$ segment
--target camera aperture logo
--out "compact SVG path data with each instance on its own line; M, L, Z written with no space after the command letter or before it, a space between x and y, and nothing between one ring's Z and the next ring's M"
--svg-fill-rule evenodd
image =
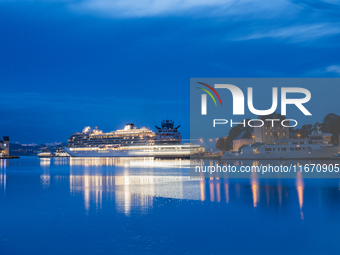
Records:
M206 115L207 113L207 98L206 94L202 94L201 97L201 115ZM222 107L222 102L220 97L219 95L214 88L207 84L201 82L197 82L200 84L207 87L208 88L216 95ZM215 104L216 107L217 105L216 101L213 95L206 89L199 87L197 87L197 88L202 90L208 94L213 100Z

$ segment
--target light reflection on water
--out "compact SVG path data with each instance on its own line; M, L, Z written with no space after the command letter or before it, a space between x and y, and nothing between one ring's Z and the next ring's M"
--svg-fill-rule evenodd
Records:
M96 208L101 208L102 198L104 193L108 196L114 194L116 205L119 211L129 214L132 207L139 208L143 211L149 207L152 207L152 197L159 197L181 199L186 199L199 200L199 184L196 180L192 180L189 176L134 176L94 175L89 174L79 175L73 175L71 172L70 177L70 193L83 193L86 211L89 209L91 201L95 202ZM188 186L182 184L185 182L195 182Z
M288 188L283 186L280 179L265 183L260 180L257 173L252 173L250 180L218 179L192 179L187 175L163 175L170 172L164 171L152 172L148 175L141 175L137 172L126 171L126 169L142 168L151 169L188 169L190 165L190 160L157 160L149 158L42 158L38 161L41 168L40 180L41 186L45 189L49 188L51 181L51 167L65 166L69 167L69 174L65 175L53 174L53 181L64 181L68 177L70 194L83 196L85 209L89 210L92 203L97 210L102 208L103 195L114 202L118 211L128 214L133 210L139 210L145 213L153 206L153 197L160 197L167 198L228 203L232 200L248 200L243 195L250 194L252 201L252 205L255 209L260 202L265 200L267 205L278 202L281 208L284 199L294 196L298 198L298 205L303 220L304 186L304 181L301 173L297 172L295 182L296 194L292 194L291 189L288 197ZM6 190L6 170L9 164L8 160L0 160L0 184L5 193ZM102 166L109 167L123 167L123 172L102 171ZM259 161L253 161L251 165L256 165ZM214 164L210 160L208 164Z
M117 207L122 212L129 214L133 207L146 209L152 206L152 197L158 197L216 202L230 203L230 188L234 189L235 199L243 199L241 196L241 190L248 189L250 190L252 201L252 205L255 209L263 198L261 195L263 192L267 205L271 204L271 199L278 202L280 206L282 205L284 192L287 196L287 187L282 186L281 180L275 180L276 183L266 183L260 182L257 173L252 173L248 182L245 180L239 181L231 179L203 179L199 180L190 178L187 173L184 175L163 175L168 171L155 173L153 172L149 175L141 175L137 172L122 171L121 173L104 171L99 167L122 167L125 169L141 168L152 169L189 169L190 165L190 160L156 160L151 158L42 158L38 161L42 170L40 176L40 181L43 188L49 188L51 181L51 172L50 167L66 166L70 168L67 176L53 174L53 181L64 180L66 176L69 180L70 194L82 194L86 211L90 208L91 202L94 202L96 208L102 208L103 192L109 198L113 196ZM298 201L298 205L303 219L304 180L300 172L297 172L295 183ZM6 169L9 165L9 160L0 160L0 184L2 189L6 192ZM277 198L273 199L274 186ZM258 161L252 161L252 165L258 164ZM74 167L82 167L79 169L74 169ZM212 160L208 164L214 164ZM241 162L236 162L233 164L238 164Z
M154 236L150 231L148 239L156 239L164 234L161 228L172 229L168 220L174 218L180 222L190 222L190 217L194 218L192 224L198 224L197 228L191 225L192 230L186 229L188 236L196 236L201 226L207 232L212 225L216 230L222 225L224 230L233 227L230 233L239 234L237 227L246 225L245 231L255 232L262 228L270 232L273 224L279 224L282 229L288 224L291 229L280 230L287 235L299 231L297 221L301 224L307 221L311 224L323 211L327 217L326 224L333 225L335 220L329 222L329 215L338 217L340 210L340 180L317 180L305 179L298 171L295 179L261 179L257 173L253 173L249 179L191 179L189 175L190 162L186 160L155 160L148 158L119 159L115 158L55 158L49 159L23 158L11 161L0 160L0 185L1 189L0 208L4 213L10 206L4 207L4 203L22 204L21 197L28 201L37 201L32 208L25 204L25 212L16 216L14 222L23 218L24 225L30 222L26 218L27 211L44 218L43 210L48 210L45 217L49 219L51 214L56 214L55 222L61 217L70 225L69 232L76 235L72 222L78 226L85 226L86 219L78 220L81 215L85 215L97 223L100 216L104 219L99 228L105 228L105 224L110 222L112 216L115 220L114 227L121 221L125 228L134 220L140 225L140 217L151 217L148 222L152 225L153 215L160 221L155 220L160 227L158 234ZM135 228L126 233L117 233L128 239ZM247 242L261 241L261 236L254 236ZM19 210L12 208L5 217L9 218L11 213ZM236 246L237 241L233 240L228 247ZM171 223L181 229L181 223ZM172 201L183 201L175 206ZM6 236L6 231L2 231L1 237ZM138 233L132 238L137 238L142 234ZM200 254L199 249L191 254ZM71 214L67 217L63 215L67 212ZM92 233L93 229L83 230ZM57 255L61 251L55 248ZM175 240L170 232L171 240ZM126 221L119 217L130 219ZM322 234L327 237L327 231ZM209 221L215 217L216 221ZM110 234L111 228L106 234Z
M282 180L273 180L269 183L259 179L258 173L252 173L249 180L221 179L199 179L191 178L185 170L190 168L190 160L156 160L152 158L43 158L32 160L39 163L41 168L40 183L43 188L49 188L52 181L57 181L68 179L69 183L70 195L76 195L80 194L83 196L85 209L88 210L93 202L98 210L102 208L103 195L114 200L119 211L129 214L133 207L143 209L152 208L152 198L157 197L216 202L229 203L231 199L238 200L246 200L243 194L251 194L252 205L255 209L261 201L265 199L267 206L276 201L282 207L283 200L288 198L287 187L282 185ZM297 172L295 182L296 194L291 194L291 189L289 196L297 196L299 208L303 219L303 210L305 184L301 173ZM6 170L9 166L9 160L0 160L0 184L5 193L7 183ZM60 175L55 169L65 165L69 171ZM185 171L177 175L166 169L180 169ZM110 171L103 167L121 167L121 171ZM148 169L142 175L140 171L128 171L132 169ZM256 165L259 161L252 161L251 165ZM13 165L20 165L21 161L17 162ZM53 168L53 180L50 177ZM214 164L212 160L208 164ZM156 173L152 169L157 169ZM249 188L249 192L244 191Z
M5 195L6 191L6 186L7 180L6 169L8 165L8 160L6 159L0 159L0 186L4 193Z

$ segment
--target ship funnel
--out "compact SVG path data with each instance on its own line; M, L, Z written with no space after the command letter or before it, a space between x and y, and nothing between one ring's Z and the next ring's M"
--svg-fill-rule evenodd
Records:
M129 123L125 125L124 130L131 130L136 126L132 123Z

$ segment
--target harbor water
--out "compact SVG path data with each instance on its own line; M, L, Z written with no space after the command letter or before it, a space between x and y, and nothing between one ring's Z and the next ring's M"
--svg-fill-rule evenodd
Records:
M340 254L340 179L305 179L302 175L298 178L276 179L247 178L243 179L204 179L190 178L190 160L158 160L150 158L53 158L21 157L20 159L0 160L0 254L180 254Z

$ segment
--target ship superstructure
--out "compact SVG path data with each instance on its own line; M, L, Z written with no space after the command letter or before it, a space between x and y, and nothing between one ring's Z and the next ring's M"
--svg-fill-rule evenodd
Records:
M181 126L174 127L174 121L170 120L163 120L161 123L161 128L157 127L159 126L154 126L158 129L155 135L155 144L164 144L162 145L169 144L182 144L182 138L180 133L177 129Z
M67 147L72 148L78 148L105 147L129 146L136 145L154 145L154 132L144 127L138 129L133 123L129 123L125 125L124 129L108 132L110 133L105 133L97 129L97 126L94 130L90 127L85 127L81 133L76 133L72 134L68 141L69 143Z

